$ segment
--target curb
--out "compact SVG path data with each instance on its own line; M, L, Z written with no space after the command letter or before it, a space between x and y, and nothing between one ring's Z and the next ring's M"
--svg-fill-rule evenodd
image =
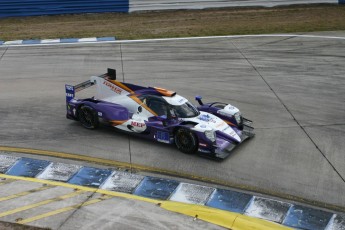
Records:
M311 230L318 229L332 230L345 228L345 215L337 214L300 205L266 198L236 191L181 182L174 180L136 174L125 171L89 167L37 159L7 155L0 155L0 177L45 183L68 187L94 190L100 193L114 195L159 204L162 208L198 218L228 228L241 230L248 229L288 229L295 228ZM228 220L234 218L232 222Z
M48 44L67 43L90 43L99 42L110 41L114 41L117 39L114 37L91 37L89 38L72 38L52 39L44 39L40 40L36 39L24 40L2 41L0 41L0 46L3 45L27 45L44 44Z

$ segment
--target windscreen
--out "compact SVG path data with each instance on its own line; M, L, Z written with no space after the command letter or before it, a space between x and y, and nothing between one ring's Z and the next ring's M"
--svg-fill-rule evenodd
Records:
M173 105L171 106L173 111L172 111L176 117L184 118L188 118L198 116L199 114L199 112L191 103L187 102L181 105Z

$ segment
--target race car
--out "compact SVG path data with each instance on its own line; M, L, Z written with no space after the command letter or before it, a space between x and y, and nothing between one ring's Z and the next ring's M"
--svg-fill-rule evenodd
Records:
M92 76L89 80L74 86L65 84L66 98L67 118L78 121L87 129L95 129L101 124L106 124L114 127L120 130L159 142L170 144L175 144L180 151L187 154L199 153L201 155L218 159L223 159L227 157L233 149L247 139L254 136L254 128L251 126L252 122L242 116L238 108L229 104L217 102L207 103L203 103L201 96L195 96L200 106L196 107L185 98L177 94L173 91L157 87L145 87L116 80L116 69L108 69L107 73L97 76ZM76 99L76 93L94 85L97 87L95 95L89 98L81 99Z

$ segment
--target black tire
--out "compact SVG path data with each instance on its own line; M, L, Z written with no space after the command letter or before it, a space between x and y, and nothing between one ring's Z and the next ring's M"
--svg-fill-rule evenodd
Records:
M91 107L86 105L82 105L78 110L78 118L80 122L85 128L90 129L96 129L99 125L98 117L96 111L92 108Z
M186 154L193 154L197 152L198 146L198 140L194 133L189 130L184 128L181 128L176 131L174 136L175 140L175 143L178 149L182 152Z

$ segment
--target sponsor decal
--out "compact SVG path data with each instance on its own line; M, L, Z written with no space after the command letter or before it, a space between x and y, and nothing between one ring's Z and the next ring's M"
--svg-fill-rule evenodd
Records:
M158 131L157 130L156 140L160 142L166 143L170 143L170 139L169 134L168 132Z
M66 85L66 90L69 90L73 91L74 90L73 87L74 86Z
M201 115L197 118L203 121L216 123L216 121L211 117L207 114L203 114Z
M236 133L233 129L230 133L230 134L232 137L236 137L237 134Z
M199 126L202 128L206 128L208 126L204 125Z
M107 86L111 90L118 94L121 94L123 90L122 89L107 81L104 81L103 84Z
M204 153L211 153L211 151L209 150L199 148L198 151Z
M222 131L224 132L225 131L229 129L230 127L227 125Z
M66 97L73 98L75 96L71 93L66 93Z
M66 99L67 103L68 102L74 98L75 92L74 87L69 85L65 85Z
M144 127L147 125L145 123L135 122L137 121L132 121L131 124L132 126L142 128L140 127Z
M201 146L206 147L207 145L208 144L200 143L199 142L199 146Z

